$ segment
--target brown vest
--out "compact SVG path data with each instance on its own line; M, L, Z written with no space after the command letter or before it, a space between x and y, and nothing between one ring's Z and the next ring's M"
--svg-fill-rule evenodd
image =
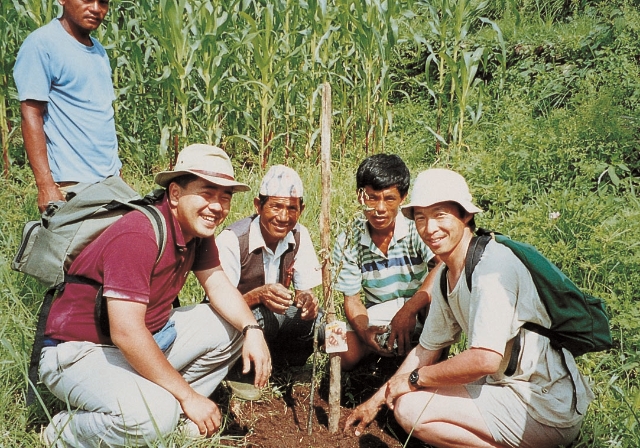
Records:
M240 264L241 266L240 277L237 288L243 294L265 284L265 277L262 250L260 247L249 253L249 232L252 221L259 215L255 214L251 216L235 222L226 228L225 231L233 231L238 238L240 251ZM286 280L287 271L292 269L300 243L300 239L299 224L297 224L292 231L294 237L295 245L290 243L288 248L280 258L279 275L279 283L285 284Z

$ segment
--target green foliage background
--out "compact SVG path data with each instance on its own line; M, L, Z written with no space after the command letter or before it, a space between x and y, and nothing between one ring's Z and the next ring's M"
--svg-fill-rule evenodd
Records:
M299 170L305 184L307 207L302 217L317 243L320 198L319 147L319 85L326 80L332 82L334 114L333 141L332 237L345 228L356 212L353 173L366 153L382 151L400 154L415 173L432 166L448 166L466 175L477 203L485 210L477 223L535 245L589 293L606 299L616 346L610 352L585 355L578 360L582 371L592 379L596 394L575 447L640 447L640 239L640 204L638 193L640 174L640 14L637 1L523 0L411 2L339 1L214 2L177 0L129 2L113 0L109 19L97 34L111 57L118 100L115 104L125 178L143 193L152 187L151 173L169 165L175 150L191 142L211 142L224 146L234 158L237 175L256 190L265 164L286 163ZM39 426L50 417L44 409L27 410L24 405L26 366L43 287L9 269L25 221L36 217L34 180L25 160L19 129L19 108L11 72L17 48L28 33L57 14L52 0L2 0L0 18L0 119L5 175L0 180L0 290L0 446L37 446ZM252 196L236 195L228 223L251 213ZM200 292L191 280L182 300L197 300ZM476 62L454 57L454 50L479 55ZM466 95L455 88L473 70ZM479 11L449 23L455 11ZM175 434L167 443L182 446L189 444ZM50 410L59 405L46 393L42 395Z

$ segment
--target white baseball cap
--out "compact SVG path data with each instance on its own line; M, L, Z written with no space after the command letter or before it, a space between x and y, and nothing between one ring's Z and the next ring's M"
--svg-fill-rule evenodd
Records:
M413 219L413 207L428 207L434 204L444 202L455 202L459 204L468 212L472 214L483 212L482 210L472 203L472 197L465 179L459 174L453 171L446 169L434 168L422 172L416 177L410 198L410 203L402 207L403 214L409 219Z
M229 157L225 151L215 146L203 144L194 144L186 147L179 154L174 169L170 171L165 171L158 173L155 177L155 182L159 185L166 188L173 179L186 174L193 174L213 184L225 187L228 186L233 187L233 192L238 192L250 190L249 186L235 180L233 167Z

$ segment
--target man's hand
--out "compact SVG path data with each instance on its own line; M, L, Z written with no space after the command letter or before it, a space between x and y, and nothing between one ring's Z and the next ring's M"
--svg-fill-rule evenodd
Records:
M396 374L388 381L386 385L385 395L386 405L390 408L388 409L394 410L395 402L397 398L409 392L413 391L409 382L409 374Z
M40 213L44 212L50 202L65 201L64 197L60 191L58 186L54 183L45 187L39 187L38 190L37 203Z
M375 417L382 406L377 404L376 405L375 394L372 398L355 408L354 411L350 414L345 423L344 430L347 431L356 424L355 433L356 436L360 436L366 427Z
M270 353L263 335L263 332L258 329L249 329L246 333L243 345L242 357L243 361L243 374L248 374L251 369L251 363L253 363L255 375L254 386L260 388L266 386L272 370Z
M391 332L387 343L388 347L393 347L393 343L397 341L397 351L399 355L403 355L411 350L411 340L416 324L416 314L410 310L405 305L400 309L399 309L391 321Z
M212 401L194 391L194 392L180 402L183 411L187 418L194 422L198 426L201 436L210 437L217 432L221 424L221 413L217 405Z
M260 302L264 305L271 311L278 314L284 314L289 307L293 305L293 301L292 292L279 283L267 284L255 289L254 292L258 295Z
M311 290L296 290L295 303L296 307L302 310L301 317L302 320L312 320L316 318L318 314L319 307L317 298Z
M389 357L394 356L394 351L391 349L381 347L378 343L376 339L377 335L385 333L387 329L386 326L371 326L366 329L357 331L357 335L364 344L379 355L382 356ZM387 343L387 347L392 347L392 346Z

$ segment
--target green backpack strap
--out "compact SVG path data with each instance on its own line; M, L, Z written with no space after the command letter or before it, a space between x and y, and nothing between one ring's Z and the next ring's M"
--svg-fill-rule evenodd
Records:
M148 204L142 204L135 208L147 216L151 223L155 234L158 245L158 254L156 260L156 264L160 261L165 249L167 240L167 226L165 218L159 210L155 206Z
M470 241L465 260L465 277L467 286L470 292L471 291L472 285L472 275L483 254L487 244L493 237L494 233L483 231L487 233L478 233L478 236L474 236ZM445 300L448 304L447 283L446 274L448 270L447 266L445 265L442 271L440 279L440 289ZM479 232L484 230L480 229Z

